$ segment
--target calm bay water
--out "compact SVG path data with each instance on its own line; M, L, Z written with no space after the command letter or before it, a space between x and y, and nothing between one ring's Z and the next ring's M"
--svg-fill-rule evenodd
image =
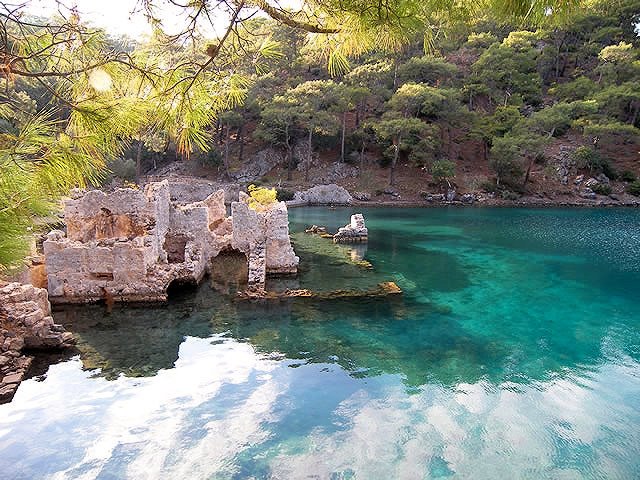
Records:
M196 291L178 296L167 306L116 308L108 316L101 307L65 308L54 316L79 335L81 355L51 366L46 375L23 382L13 402L0 407L0 478L7 479L245 479L397 479L451 478L494 479L640 479L640 210L373 209L364 211L371 236L365 258L375 266L369 272L325 251L310 251L304 236L293 235L304 266L299 280L274 283L273 288L302 287L329 290L357 285L365 289L379 281L394 280L404 291L403 297L330 300L296 300L268 303L240 303L203 285ZM352 209L291 209L292 232L314 223L334 229L347 222Z

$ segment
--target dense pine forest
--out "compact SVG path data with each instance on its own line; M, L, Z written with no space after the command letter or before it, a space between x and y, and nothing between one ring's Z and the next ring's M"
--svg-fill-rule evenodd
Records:
M297 13L266 4L193 2L183 7L187 12L184 30L168 35L154 16L154 2L143 2L155 27L152 36L138 39L117 38L83 23L77 13L46 20L6 6L2 14L3 87L0 99L0 264L8 265L25 254L29 236L71 188L143 182L144 177L182 171L226 182L277 185L282 199L289 199L295 189L320 183L341 183L365 199L422 199L451 191L482 192L492 198L514 200L529 194L554 199L564 196L639 195L640 62L638 28L640 5L637 0L609 2L489 3L481 5L397 1L370 11L358 2L312 2ZM229 26L210 41L197 27L216 8L222 10ZM585 190L581 176L594 180Z

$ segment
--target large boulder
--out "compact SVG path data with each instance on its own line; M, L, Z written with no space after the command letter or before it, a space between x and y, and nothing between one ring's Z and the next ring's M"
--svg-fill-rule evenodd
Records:
M319 185L302 192L296 192L294 196L294 201L313 205L334 204L350 204L353 200L353 198L346 189L335 184L330 184L328 185Z

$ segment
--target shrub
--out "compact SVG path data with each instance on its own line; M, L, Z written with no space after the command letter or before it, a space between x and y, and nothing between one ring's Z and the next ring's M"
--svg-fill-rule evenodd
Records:
M520 197L518 194L512 191L508 190L504 190L501 194L502 199L507 200L514 201L519 199Z
M607 195L611 194L612 190L611 186L607 184L598 184L592 187L593 192L599 195Z
M583 169L589 169L590 172L595 173L604 173L609 179L614 179L618 176L607 158L602 157L599 153L591 147L585 146L580 146L573 152L572 156L578 168Z
M136 176L136 163L133 159L129 158L117 158L108 163L108 168L112 171L113 175L121 179L131 181L135 180Z
M437 160L432 163L431 168L431 173L434 179L438 184L449 183L449 179L455 177L456 173L456 167L455 163L449 160Z
M253 184L248 187L249 198L248 203L250 208L256 211L264 211L269 209L277 200L277 193L275 188L271 188L259 187Z
M640 197L640 180L637 180L627 186L626 190L629 194Z
M634 182L638 179L635 173L629 170L625 170L620 174L620 178L622 181L629 182Z
M290 190L278 188L276 189L277 195L277 200L282 201L288 201L293 200L294 196L294 192Z
M489 180L487 180L480 183L479 188L484 191L488 193L495 193L499 191L499 188L495 181Z
M202 156L202 162L203 166L218 167L222 165L223 159L222 155L218 149L212 148L206 154Z

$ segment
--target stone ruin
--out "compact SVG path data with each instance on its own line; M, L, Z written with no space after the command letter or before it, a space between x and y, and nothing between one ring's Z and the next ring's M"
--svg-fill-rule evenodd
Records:
M363 243L368 241L368 230L366 226L363 215L358 213L351 216L350 223L343 227L340 227L333 237L333 241L336 243Z
M36 351L56 351L72 347L76 343L71 332L66 332L62 326L54 323L51 312L46 290L27 285L16 283L4 283L0 282L0 404L11 400L30 367L33 359L31 352Z
M45 267L50 301L54 303L83 303L95 301L165 301L170 284L179 283L197 283L214 268L212 260L222 254L237 254L246 257L248 288L257 291L263 290L267 274L296 273L299 260L290 244L287 207L284 202L277 202L264 212L257 212L248 207L246 194L240 192L239 201L231 202L231 216L227 215L224 190L215 191L203 200L190 203L172 202L170 185L167 180L149 184L142 190L127 188L108 193L100 191L78 192L65 204L64 219L67 231L53 230L44 242Z

